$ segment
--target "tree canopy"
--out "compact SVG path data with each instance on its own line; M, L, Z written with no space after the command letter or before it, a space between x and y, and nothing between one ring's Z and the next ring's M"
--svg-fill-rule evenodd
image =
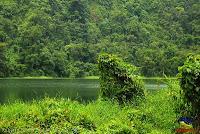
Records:
M7 73L2 76L35 76L42 75L60 77L81 77L87 75L98 75L96 58L99 52L105 52L118 55L126 61L131 63L140 68L142 75L149 76L176 75L178 66L182 65L188 53L200 53L200 38L199 33L200 21L199 2L195 0L185 1L187 0L139 0L57 0L0 0L0 44L7 44L4 48L4 52L1 50L0 58L1 66L4 65L7 70L6 72L0 69L0 74Z

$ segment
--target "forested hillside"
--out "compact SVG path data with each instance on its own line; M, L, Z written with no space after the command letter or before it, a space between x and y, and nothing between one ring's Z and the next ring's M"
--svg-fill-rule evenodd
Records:
M79 77L91 75L98 75L96 61L98 53L103 52L113 53L118 55L126 61L131 63L139 67L143 76L158 76L167 75L172 76L176 75L178 66L183 64L186 56L190 53L200 53L200 4L198 0L0 0L0 77L19 76L43 76L68 77Z

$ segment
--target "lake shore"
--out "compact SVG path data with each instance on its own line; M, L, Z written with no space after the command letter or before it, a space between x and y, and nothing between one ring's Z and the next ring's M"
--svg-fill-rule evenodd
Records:
M158 92L154 94L146 94L146 100L142 102L137 106L131 103L120 105L114 101L108 101L101 99L85 104L67 99L54 99L46 98L43 100L35 101L27 103L19 102L4 105L0 105L0 132L4 133L8 133L10 132L14 134L18 132L31 133L47 133L76 133L92 133L96 134L103 133L146 133L153 134L160 133L171 134L178 125L175 121L177 116L174 110L175 102L170 98L173 96L169 96L170 89L165 89Z
M99 76L89 76L78 78L63 77L55 77L43 76L31 77L33 76L29 76L27 77L10 77L0 78L1 79L99 79ZM145 79L160 80L165 80L169 79L174 80L178 79L178 77L140 77L140 79L144 79L145 81Z

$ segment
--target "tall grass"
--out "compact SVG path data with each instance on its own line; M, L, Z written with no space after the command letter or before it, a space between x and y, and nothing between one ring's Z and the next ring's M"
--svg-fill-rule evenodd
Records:
M111 134L109 133L118 134L170 134L175 132L175 128L178 128L177 118L179 114L176 110L177 105L179 100L174 99L175 95L177 98L179 87L176 83L170 83L168 88L160 90L152 94L146 93L146 100L139 105L135 106L131 104L119 105L117 102L107 101L100 99L96 101L86 104L82 104L78 102L64 99L55 99L45 98L44 100L27 103L18 102L13 104L1 105L0 108L0 133L10 133L14 134L29 133L76 133L91 134L95 133L100 134Z

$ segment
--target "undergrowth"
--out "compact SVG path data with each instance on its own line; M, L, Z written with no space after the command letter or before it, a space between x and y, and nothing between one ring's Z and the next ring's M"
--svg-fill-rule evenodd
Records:
M175 83L171 83L168 89L164 89L157 91L153 93L146 93L146 98L144 102L137 106L135 106L130 103L124 104L123 106L118 104L117 102L110 101L106 101L102 99L86 104L82 104L78 102L64 99L54 99L46 98L40 101L34 101L29 103L17 102L12 104L0 105L0 133L5 134L17 134L36 133L59 134L63 133L76 134L121 134L170 134L175 132L175 130L178 126L177 120L179 113L175 110L177 106L179 100L174 98L178 97L178 91L180 87Z

